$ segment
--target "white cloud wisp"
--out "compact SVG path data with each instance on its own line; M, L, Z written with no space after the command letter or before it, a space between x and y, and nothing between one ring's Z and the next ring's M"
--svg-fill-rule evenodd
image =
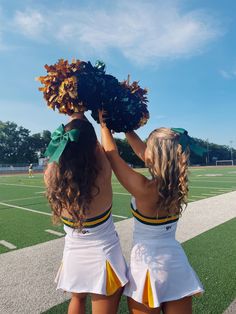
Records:
M144 3L140 1L121 1L112 8L88 10L84 7L77 10L59 10L51 12L48 10L44 11L27 9L24 11L16 11L13 24L20 34L36 41L46 40L47 42L52 41L62 44L66 44L77 51L84 50L91 56L95 55L99 52L108 53L113 48L129 60L139 64L151 64L166 59L173 59L193 56L203 52L209 43L221 35L222 31L214 18L202 10L198 10L187 12L183 12L176 2L165 2L157 0Z

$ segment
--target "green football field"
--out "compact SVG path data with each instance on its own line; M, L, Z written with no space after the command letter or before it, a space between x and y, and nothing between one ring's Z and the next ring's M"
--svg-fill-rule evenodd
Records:
M0 253L5 253L13 249L18 249L58 238L60 234L52 234L53 231L63 233L62 226L52 226L50 209L44 194L43 174L35 174L33 178L29 178L27 174L19 175L0 175L0 241L6 241L12 245L11 249L3 244L6 242L0 242ZM189 202L190 202L214 196L236 190L236 167L200 167L190 169L189 184L190 191L189 196ZM131 217L130 204L130 195L119 183L115 177L113 177L113 216L115 222ZM148 176L147 169L137 170Z
M44 187L42 174L35 174L33 178L28 178L27 174L13 175L0 176L0 253L7 253L7 252L58 238L63 235L63 230L62 226L52 226L51 219L50 209L44 196ZM235 264L236 256L236 242L233 240L236 235L236 218L216 227L184 243L183 246L191 264L199 276L204 286L206 291L203 297L195 298L193 304L193 313L198 314L222 314L229 305L236 297L236 268ZM195 201L230 192L236 190L236 167L200 167L190 169L189 182L190 191L189 196L189 202ZM119 221L131 217L130 206L130 196L124 188L123 189L114 176L113 178L113 213L114 221ZM59 314L67 313L68 301L45 312L45 314ZM127 314L128 310L125 297L122 297L119 314ZM9 248L5 246L5 241L15 247ZM144 169L139 171L148 176L148 171ZM88 302L87 313L91 312L90 302ZM59 232L59 235L52 234L53 231Z

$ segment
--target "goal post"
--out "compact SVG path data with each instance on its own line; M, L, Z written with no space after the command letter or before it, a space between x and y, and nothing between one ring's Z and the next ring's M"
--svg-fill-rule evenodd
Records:
M233 166L234 165L234 161L232 160L216 160L216 166Z

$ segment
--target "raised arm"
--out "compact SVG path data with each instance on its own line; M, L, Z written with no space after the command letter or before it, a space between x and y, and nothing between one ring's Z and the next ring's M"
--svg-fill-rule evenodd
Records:
M126 189L129 192L134 196L140 196L145 194L147 185L148 185L149 181L146 177L135 171L127 165L127 164L119 155L117 147L114 139L110 131L105 124L101 123L101 128L102 144L108 158L111 164L111 166L115 174L119 181Z
M128 142L137 156L142 160L145 161L144 154L145 154L146 146L146 145L134 131L130 132L125 133L126 138Z

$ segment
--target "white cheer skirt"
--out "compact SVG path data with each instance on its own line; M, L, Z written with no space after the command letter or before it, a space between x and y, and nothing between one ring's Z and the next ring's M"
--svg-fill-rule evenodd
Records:
M188 260L180 244L175 238L175 234L178 221L159 219L162 223L158 224L158 219L154 219L157 223L153 226L149 220L144 218L138 213L134 219L134 228L133 245L131 253L131 258L129 272L129 281L124 290L124 294L130 297L136 301L152 308L160 307L161 303L168 301L177 300L185 297L203 293L203 287L196 274L190 265ZM143 218L146 222L141 221ZM151 224L145 224L149 222Z
M92 293L104 295L113 295L119 288L124 286L127 282L127 266L121 251L120 242L113 223L112 216L110 216L106 221L97 226L90 228L85 228L82 233L68 226L64 225L64 229L66 233L65 240L65 244L62 263L55 280L57 284L57 289L61 289L65 291L77 293Z

